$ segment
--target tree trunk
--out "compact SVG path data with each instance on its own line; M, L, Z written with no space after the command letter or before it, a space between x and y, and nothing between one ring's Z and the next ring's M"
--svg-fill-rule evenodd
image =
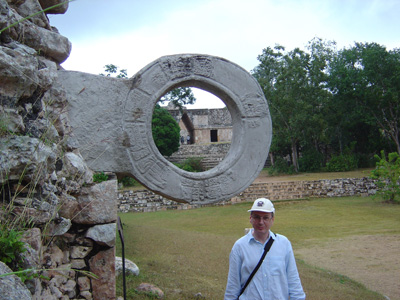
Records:
M292 140L291 148L292 152L292 159L293 165L295 169L295 172L298 172L299 167L298 164L298 160L297 145L295 140Z

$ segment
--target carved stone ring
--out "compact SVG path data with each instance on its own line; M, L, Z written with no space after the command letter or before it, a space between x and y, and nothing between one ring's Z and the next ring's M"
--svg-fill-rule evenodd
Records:
M201 204L213 203L232 198L248 187L256 178L263 167L267 158L272 136L272 125L267 102L257 81L244 69L224 59L215 56L192 54L182 54L162 57L151 63L117 89L116 84L122 81L113 81L113 88L122 94L125 88L127 95L119 97L114 112L118 112L119 125L113 120L118 130L108 133L114 142L103 149L103 156L111 155L117 151L123 151L127 161L109 159L107 167L98 160L92 167L106 171L129 173L151 190L168 198L181 202ZM220 98L226 105L232 117L233 128L231 146L225 158L213 169L198 173L184 171L166 160L157 149L152 136L152 117L154 108L159 99L168 92L176 87L195 87L209 92ZM85 159L91 160L86 152ZM73 87L77 92L80 87ZM78 137L80 144L83 139Z

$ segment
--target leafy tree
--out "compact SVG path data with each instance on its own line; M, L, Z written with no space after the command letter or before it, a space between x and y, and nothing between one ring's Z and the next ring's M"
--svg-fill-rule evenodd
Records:
M373 179L377 179L378 193L380 195L382 195L383 199L389 202L400 202L399 198L400 196L400 187L399 183L400 173L400 157L397 152L389 153L387 160L384 150L381 151L381 156L375 154L375 158L378 160L376 164L376 168L371 172L371 176Z
M271 151L283 150L290 153L281 152L282 157L290 154L293 166L296 172L299 170L299 149L314 148L319 151L320 144L326 140L325 134L327 124L324 118L324 109L331 96L326 87L327 78L326 71L334 43L329 42L325 43L318 38L309 43L310 54L297 48L287 53L283 46L277 46L273 49L269 47L263 50L263 54L258 57L260 64L253 70L253 74L261 85L269 103L274 129L274 137L272 142Z
M162 104L166 102L170 102L171 103L181 111L183 110L183 106L186 105L194 104L196 102L196 98L195 98L191 88L189 87L179 87L170 91L162 97L159 101Z
M166 156L170 156L179 149L180 144L179 140L180 136L180 128L178 124L168 111L157 104L153 112L152 125L152 132L154 141L158 149L162 155Z
M381 141L383 137L392 141L396 146L397 151L400 155L400 138L399 134L400 124L400 49L387 51L385 47L375 43L356 43L351 49L344 49L337 54L331 65L330 72L330 85L335 102L333 106L337 111L337 128L340 128L340 135L345 138L369 136L369 141ZM361 140L361 144L368 145L368 142ZM375 142L374 146L379 147Z
M106 75L101 73L100 75L109 77L113 77L114 76L118 78L128 78L127 71L126 69L120 69L118 74L118 67L112 64L107 64L109 65L105 65L104 67L106 74Z

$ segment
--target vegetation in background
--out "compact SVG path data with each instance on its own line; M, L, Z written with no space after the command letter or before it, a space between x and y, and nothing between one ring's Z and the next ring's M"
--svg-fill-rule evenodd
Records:
M116 65L112 64L107 64L109 65L105 65L104 67L106 74L101 73L101 74L98 75L109 77L123 78L128 78L127 71L126 69L119 69Z
M152 131L153 139L160 153L165 156L170 156L179 149L180 143L180 128L178 124L168 111L168 110L157 105L156 106L153 113L152 126Z
M164 104L165 102L169 102L171 103L182 112L183 110L183 106L186 105L194 104L196 102L196 98L195 98L191 88L189 87L179 87L170 91L163 96L159 101L159 103Z
M121 183L123 187L131 187L135 186L137 182L136 181L134 178L127 176L123 177L120 181L119 179L119 183Z
M140 295L134 290L141 282L149 282L159 287L164 291L166 299L196 299L196 294L200 293L204 299L222 299L226 284L229 254L234 242L244 234L244 229L250 227L247 212L252 203L242 203L233 205L208 207L190 210L163 211L151 213L133 213L119 214L124 225L125 247L125 256L136 263L140 269L139 276L127 276L128 299L153 299L145 295ZM329 239L335 239L361 235L400 235L400 222L399 217L400 205L384 205L367 197L344 197L338 198L312 199L304 201L276 202L277 216L272 231L285 235L291 240L294 250L302 247L317 248L319 244ZM299 272L308 300L349 300L384 300L383 296L369 290L347 277L328 270L318 269L307 264L307 262L298 261ZM117 278L117 294L122 295L122 277ZM121 245L117 242L117 255L121 254Z
M94 173L93 176L93 181L97 183L102 183L100 182L106 181L108 180L108 176L103 172L98 172L100 173Z
M181 163L178 163L175 165L182 169L189 172L201 172L205 171L202 164L202 157L190 157L186 159Z
M274 163L279 162L278 157L286 159L293 168L287 171L318 171L326 168L333 171L372 167L373 157L383 149L388 153L396 150L400 155L400 80L400 48L388 51L384 46L374 43L355 43L352 47L337 50L335 42L315 38L309 42L305 51L298 48L289 51L279 45L273 48L269 47L264 49L258 58L259 64L252 72L264 91L270 110L274 133L270 150ZM350 153L345 149L351 149Z
M371 173L371 177L377 180L376 184L378 187L377 195L379 195L386 201L393 203L400 203L400 187L399 183L400 179L400 157L397 152L389 153L387 159L384 151L381 151L381 156L375 155L376 160L377 158L376 167Z

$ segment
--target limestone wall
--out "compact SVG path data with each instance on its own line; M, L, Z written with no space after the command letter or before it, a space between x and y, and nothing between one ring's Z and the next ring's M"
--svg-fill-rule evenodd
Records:
M369 178L344 178L346 179L303 181L260 183L253 184L239 195L226 202L217 204L220 205L242 202L251 202L262 197L267 197L273 201L280 200L280 201L287 200L301 199L313 197L332 197L355 196L355 195L366 196L374 195L376 192L376 186L373 180ZM167 199L148 190L142 190L138 191L127 191L118 193L118 212L150 212L174 209L182 210L200 207L187 204L177 203Z
M30 245L23 255L25 269L41 270L43 277L36 277L25 282L32 299L115 299L114 255L116 210L115 203L117 182L111 173L108 181L97 184L93 182L93 173L88 167L80 154L79 145L70 132L69 117L66 111L67 102L65 89L57 81L60 64L68 58L71 50L71 42L50 25L46 14L40 13L27 20L22 19L62 1L54 0L0 0L0 29L11 27L0 34L0 175L1 197L0 222L2 230L30 228L25 233L24 240ZM16 292L6 299L21 299L16 296L18 291L0 279L0 295L4 295L3 291ZM64 13L68 7L67 2L47 13ZM79 270L93 272L99 279L91 278Z

